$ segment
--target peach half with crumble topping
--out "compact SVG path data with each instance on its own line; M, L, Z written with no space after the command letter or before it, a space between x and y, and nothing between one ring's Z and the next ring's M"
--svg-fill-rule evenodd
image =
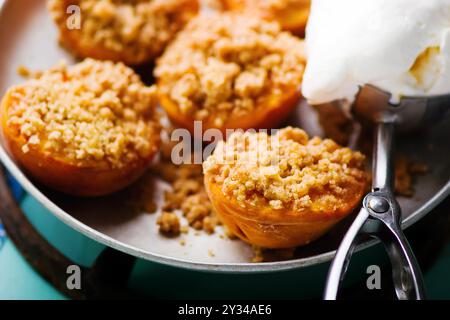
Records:
M117 64L87 59L81 63L71 66L61 64L46 71L20 85L9 88L1 103L0 114L3 137L8 150L35 180L49 187L69 194L85 196L97 196L107 194L122 189L137 179L145 170L159 149L160 139L160 127L156 117L155 109L157 99L154 87L146 87L135 72L121 63Z
M366 188L366 177L364 169L364 156L360 153L341 147L331 140L316 138L309 139L303 130L289 127L281 130L271 136L264 132L250 132L233 134L226 142L220 142L211 156L204 162L205 186L213 206L222 221L232 232L243 240L254 245L269 248L286 248L304 245L320 237L355 208L360 202Z

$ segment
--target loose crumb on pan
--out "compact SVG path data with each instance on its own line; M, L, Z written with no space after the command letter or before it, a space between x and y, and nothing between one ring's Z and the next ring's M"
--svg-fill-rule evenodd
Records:
M161 215L159 216L157 220L157 224L159 225L159 231L163 234L169 236L177 236L181 233L180 220L178 216L175 213L163 211Z
M170 188L164 193L164 201L162 205L162 210L166 212L174 212L181 211L183 216L187 221L189 227L198 230L202 230L209 234L214 234L216 226L220 224L218 217L213 210L204 186L202 169L202 165L188 164L176 165L172 163L171 158L172 144L168 142L163 142L161 149L161 158L159 162L154 164L150 169L153 173L158 175L170 184ZM182 233L188 233L189 228L185 225L181 230Z
M228 13L219 15L213 14L201 15L193 19L177 37L158 61L155 73L161 93L169 97L178 107L181 113L191 116L198 120L205 120L213 116L218 127L231 115L242 115L254 110L256 106L261 105L271 96L299 89L303 74L305 62L304 43L286 32L282 32L278 24L262 20L255 17Z
M216 226L220 223L217 216L213 210L210 202L203 185L203 178L200 165L186 165L178 166L166 164L159 164L158 168L164 167L165 172L174 170L170 173L176 175L176 179L171 182L171 189L165 192L164 197L164 202L161 209L168 212L174 212L180 210L190 226L196 230L203 230L210 234L214 233Z
M429 167L423 164L417 163L409 159L405 155L401 155L395 158L395 191L397 195L408 197L412 197L415 191L413 185L415 175L428 173Z
M254 263L259 263L264 262L264 258L262 248L258 246L252 246L253 253L253 257L251 261Z
M224 227L224 237L227 237L228 239L233 240L238 239L238 238L226 225L222 226Z
M17 73L21 76L26 78L30 76L32 73L28 68L23 65L19 65L17 68Z
M293 259L295 255L295 248L275 249L270 249L264 248L257 246L252 246L253 256L251 262L255 263L268 262L282 261L289 260Z
M292 209L298 211L311 208L315 198L319 197L322 204L326 203L330 207L339 207L344 200L349 186L364 183L365 179L364 164L365 157L360 153L341 147L332 140L316 138L309 139L306 133L300 129L290 127L280 130L275 134L270 136L264 132L238 132L231 135L227 142L220 142L214 152L203 164L205 174L211 175L213 182L221 186L224 195L234 199L243 207L260 205L267 205L274 209Z
M324 136L335 141L336 142L341 145L348 145L355 130L355 125L354 121L349 113L345 111L343 106L339 100L334 102L314 106L314 110L318 112L317 113L319 120L320 125L324 132Z
M42 75L42 71L38 70L32 70L26 66L24 65L19 65L16 70L18 75L24 78L37 78L41 76Z
M79 35L80 47L99 47L129 57L135 62L142 63L160 54L177 33L197 11L198 5L197 0L133 0L129 1L117 0L48 0L48 6L53 18L60 27L65 29L61 36L62 42L72 47L73 43L66 43L64 40L71 41L65 33L70 32L75 32ZM81 13L80 28L71 30L67 29L67 7L71 4L79 5Z
M78 166L89 166L93 163L104 163L107 167L119 168L139 159L144 159L155 152L159 142L159 126L155 120L156 94L155 87L146 87L135 72L121 63L103 62L87 59L81 63L71 66L62 63L30 80L21 85L12 88L13 105L8 108L8 126L15 131L16 135L25 140L21 150L25 153L33 149L50 153L56 157L61 157Z

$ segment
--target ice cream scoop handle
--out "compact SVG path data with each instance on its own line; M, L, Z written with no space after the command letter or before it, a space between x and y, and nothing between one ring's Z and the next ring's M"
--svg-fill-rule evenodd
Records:
M416 299L420 300L425 298L423 279L422 274L415 257L408 242L401 229L401 209L394 195L394 173L395 171L393 162L394 148L394 132L395 128L394 119L390 113L384 113L382 117L377 125L373 155L373 175L372 192L365 197L363 205L367 210L370 216L366 225L377 226L377 221L381 222L380 227L364 231L381 240L385 246L390 258L393 270L393 281L398 299Z
M324 300L336 300L340 285L345 276L350 259L357 244L359 234L369 215L368 211L364 208L362 208L344 237L331 264L328 275L326 285L324 296Z
M384 224L385 228L384 228L374 236L382 241L388 253L392 266L393 281L397 297L400 300L421 300L425 299L425 292L422 273L416 259L408 242L402 231L398 222L386 216L381 218L381 220Z
M341 283L345 275L347 267L360 235L366 234L379 239L385 246L391 261L393 272L393 281L398 299L412 299L421 300L425 298L425 293L422 274L418 264L409 244L401 229L401 209L393 193L393 185L394 169L392 161L393 146L394 124L388 116L377 125L373 157L373 178L372 191L363 199L363 206L353 223L344 237L337 251L329 271L325 290L324 299L329 300L335 300Z
M372 187L373 191L380 190L392 190L394 178L393 158L394 140L394 128L393 117L388 113L382 116L384 117L383 122L378 124L375 133L375 140L373 152L373 161L372 172L373 176Z

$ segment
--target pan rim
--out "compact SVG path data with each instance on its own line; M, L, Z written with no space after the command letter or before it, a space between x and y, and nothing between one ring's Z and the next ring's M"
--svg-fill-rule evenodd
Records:
M166 256L160 254L152 253L124 243L113 238L92 228L73 217L58 206L40 191L25 175L7 153L2 144L0 144L0 160L6 168L22 186L25 190L60 220L75 230L88 237L98 242L122 252L129 254L142 259L163 264L170 266L191 270L224 273L254 273L280 271L284 271L316 265L330 261L335 255L336 250L330 251L310 257L274 262L252 263L221 263L199 262ZM403 221L402 228L405 229L418 221L434 208L438 204L450 194L450 180L443 188ZM370 247L377 243L377 239L360 244L355 251L359 251Z
M326 252L321 254L303 258L274 262L252 263L221 263L199 262L166 256L160 254L152 253L124 243L113 238L92 228L73 217L54 203L46 196L31 182L17 165L10 157L0 142L0 161L25 190L61 221L75 230L88 237L100 243L117 250L145 260L170 266L189 270L219 273L258 273L280 271L285 271L307 267L328 262L334 257L336 250ZM427 214L438 204L448 196L450 195L450 180L436 194L410 215L402 222L402 228L405 229L418 221ZM361 244L355 249L358 251L371 247L379 241L372 240ZM7 4L11 0L0 0L0 19Z

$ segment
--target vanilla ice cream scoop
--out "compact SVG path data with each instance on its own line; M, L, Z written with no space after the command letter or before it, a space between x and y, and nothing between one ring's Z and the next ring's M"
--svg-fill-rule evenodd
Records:
M393 100L398 100L403 96L413 96L434 95L450 93L450 0L313 0L306 35L306 44L308 59L302 86L303 95L313 104L323 103L339 99L353 100L360 87L366 84L370 84L390 92Z

